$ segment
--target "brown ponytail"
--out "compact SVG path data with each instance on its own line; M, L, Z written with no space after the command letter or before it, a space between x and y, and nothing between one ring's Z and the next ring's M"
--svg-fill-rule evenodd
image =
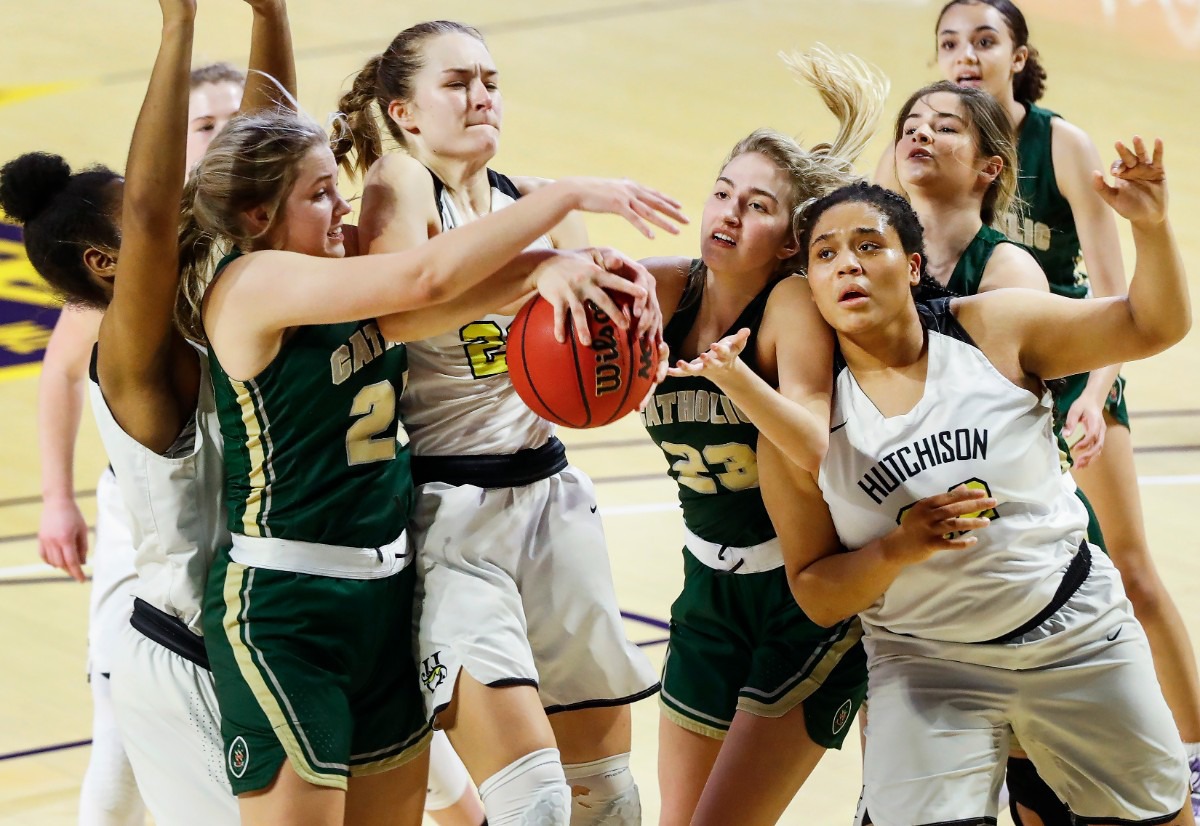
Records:
M421 46L429 38L453 33L464 34L484 42L482 35L474 27L451 21L438 20L417 24L399 33L383 53L371 58L355 77L350 91L343 95L339 103L342 124L330 142L336 161L349 173L363 175L383 153L383 136L378 123L382 119L392 139L401 146L406 145L403 132L387 113L388 106L393 100L409 101L413 95L413 78L423 65Z

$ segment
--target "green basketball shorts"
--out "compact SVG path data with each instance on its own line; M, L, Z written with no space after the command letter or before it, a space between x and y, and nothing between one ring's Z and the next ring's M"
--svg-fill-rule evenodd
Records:
M412 625L415 570L412 564L392 576L376 579L344 579L247 566L230 560L228 548L219 552L209 576L203 618L205 640L216 685L227 773L235 795L269 786L286 757L298 775L312 784L345 789L348 776L384 772L402 765L426 749L431 735L412 654Z

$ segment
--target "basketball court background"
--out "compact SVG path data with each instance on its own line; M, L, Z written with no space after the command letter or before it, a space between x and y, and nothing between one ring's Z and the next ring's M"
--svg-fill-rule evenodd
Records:
M322 123L351 76L399 30L419 20L448 16L482 27L501 72L505 109L503 148L494 168L512 174L629 176L680 197L695 221L724 155L737 140L759 125L796 133L809 144L832 138L834 123L815 95L794 83L775 53L818 41L876 62L893 80L893 107L923 83L935 79L933 30L938 3L929 0L514 0L504 3L462 0L290 0L302 104ZM35 427L36 372L56 310L29 267L14 229L0 225L0 660L0 826L74 823L78 790L90 734L90 697L85 680L85 632L88 588L39 563L36 546L40 496ZM1113 140L1138 134L1164 137L1174 220L1190 269L1194 296L1200 290L1200 16L1199 0L1023 0L1031 31L1050 76L1046 104L1090 132L1108 163ZM154 1L0 0L0 163L30 149L60 152L76 167L99 161L122 170L130 133L159 40L160 13ZM573 460L596 480L629 634L660 660L669 606L680 585L681 524L663 461L633 417L596 432L563 432ZM1193 514L1200 494L1200 333L1193 332L1183 344L1154 359L1125 368L1151 547L1195 638L1200 636L1200 567ZM827 756L782 822L790 824L849 824L859 786L858 747ZM250 10L238 0L200 0L194 61L227 60L244 66L248 49ZM646 241L613 218L591 219L592 239L637 255L696 254L698 239L695 223L679 237ZM635 767L649 824L658 816L655 765L657 706L645 701L635 707ZM86 414L75 476L85 514L94 517L93 485L105 462L90 416ZM884 144L877 139L859 166L869 172ZM1127 263L1132 245L1123 226Z

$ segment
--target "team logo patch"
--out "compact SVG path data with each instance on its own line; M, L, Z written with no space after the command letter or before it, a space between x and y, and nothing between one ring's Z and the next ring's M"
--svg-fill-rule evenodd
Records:
M231 774L237 778L241 778L247 769L249 757L248 746L243 737L239 735L233 741L230 745L228 753L228 763Z
M837 735L846 726L850 718L853 705L851 700L846 700L839 708L833 717L832 726L832 734Z
M440 662L440 651L423 661L421 679L427 690L431 693L445 681L449 674L448 668Z

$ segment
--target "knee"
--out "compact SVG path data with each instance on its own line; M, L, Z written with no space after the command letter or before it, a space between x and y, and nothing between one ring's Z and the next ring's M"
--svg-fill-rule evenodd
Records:
M605 823L614 826L638 826L641 822L641 808L639 791L629 766L630 756L627 752L591 762L564 766L565 777L572 791L571 818L572 826L598 826Z
M528 754L510 764L480 784L480 793L490 826L523 826L528 823L543 826L566 826L570 823L571 793L566 781L557 749L545 748Z

